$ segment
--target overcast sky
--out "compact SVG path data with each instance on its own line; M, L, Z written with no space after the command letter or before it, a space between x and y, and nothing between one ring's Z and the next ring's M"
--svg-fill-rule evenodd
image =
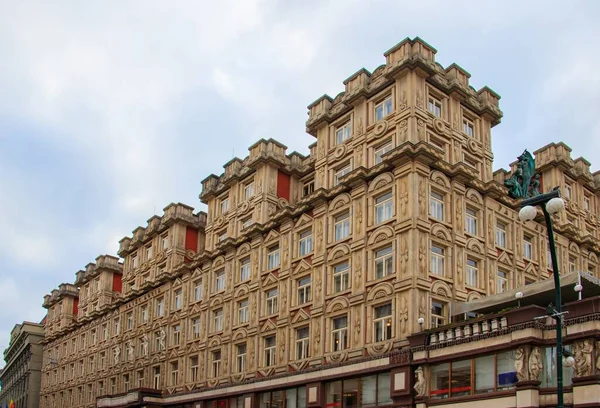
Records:
M77 271L103 253L116 254L119 240L171 202L183 202L199 208L200 181L211 173L222 173L222 165L234 155L245 157L248 147L259 138L274 138L304 154L314 139L305 133L306 106L326 92L333 97L343 90L343 80L362 67L372 71L385 61L382 53L406 37L420 36L438 50L437 59L444 67L455 61L472 74L471 83L477 90L486 84L502 96L503 122L492 130L494 169L505 168L526 148L534 150L550 142L563 141L573 149L573 157L585 156L597 171L600 165L600 1L409 1L326 0L112 1L54 1L0 0L0 350L6 348L13 325L24 320L40 321L46 312L41 306L44 295L63 282L73 282Z

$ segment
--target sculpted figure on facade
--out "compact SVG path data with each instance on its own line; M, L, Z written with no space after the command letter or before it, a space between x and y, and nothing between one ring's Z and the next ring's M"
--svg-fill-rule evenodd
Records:
M120 363L120 358L121 350L119 346L115 346L113 350L114 358L114 364L116 365Z
M164 330L164 329L161 328L159 332L159 344L160 350L165 350L166 348L166 334Z
M132 340L129 340L127 343L126 348L127 350L128 360L131 361L134 359L134 344Z
M528 380L528 373L527 368L525 362L525 351L523 347L518 347L515 353L515 360L514 365L518 381L523 381Z
M591 375L593 366L592 365L592 360L593 344L588 340L584 341L576 344L574 348L575 372L577 377Z
M405 334L407 329L408 311L408 307L407 303L406 296L402 296L400 304L400 314L399 318L400 322L400 327L401 333Z
M141 340L141 344L143 352L143 355L146 356L148 355L148 350L149 340L147 334L144 333L142 336Z
M530 379L534 380L538 380L541 373L543 369L543 365L540 351L539 347L534 347L531 352L529 359L529 371Z
M424 374L423 368L420 365L415 371L415 378L416 382L415 383L414 388L416 392L416 396L419 397L425 396L427 391L427 383Z

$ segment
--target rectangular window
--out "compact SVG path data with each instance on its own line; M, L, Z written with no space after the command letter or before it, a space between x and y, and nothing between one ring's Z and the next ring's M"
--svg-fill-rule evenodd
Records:
M430 216L435 219L442 221L444 220L444 199L443 195L432 191L430 194Z
M194 357L190 357L189 362L190 360L190 381L195 383L198 379L198 375L199 359L197 356L192 356Z
M444 249L435 245L431 245L430 273L441 276L444 276L444 260L445 258L444 253Z
M393 146L391 142L388 142L376 148L374 152L375 162L375 164L380 164L383 160L383 155L393 149Z
M175 310L179 310L182 308L183 296L182 289L177 289L174 293L174 308Z
M223 309L218 309L213 312L214 331L222 331L223 329Z
M240 282L242 282L246 281L250 279L251 271L250 266L251 268L250 262L250 258L248 257L243 259L240 262Z
M578 271L577 270L577 265L576 258L572 257L569 257L569 271L570 273Z
M431 328L437 328L442 326L445 324L446 316L445 305L441 302L433 300L431 302Z
M247 200L253 197L254 195L254 182L250 182L244 186L244 199Z
M276 364L276 336L269 336L264 339L265 348L265 366L267 367L272 366Z
M120 320L119 318L115 318L113 321L113 336L118 336L120 333Z
M172 335L173 345L179 345L181 336L181 325L179 324L172 326Z
M468 136L471 137L475 136L474 135L474 127L473 123L469 120L464 118L463 121L463 133Z
M268 253L267 258L268 269L271 270L276 268L280 266L279 246L275 246L268 249Z
M225 272L224 270L220 270L215 272L215 291L218 292L225 290Z
M344 124L336 129L336 144L341 144L345 141L351 137L351 122L349 121Z
M202 300L203 291L202 290L202 279L198 280L193 283L194 287L194 302L198 302L198 301Z
M170 363L171 370L171 374L170 381L172 386L176 386L178 382L178 379L179 365L177 361Z
M497 286L496 289L496 293L502 293L508 290L508 281L506 272L505 272L498 270L497 273L496 282Z
M298 303L299 305L307 303L311 301L311 276L307 276L298 280Z
M442 113L442 105L440 101L435 98L430 96L428 99L428 110L436 117L441 117Z
M144 387L145 383L144 378L144 370L142 369L137 371L137 383L139 388L140 388Z
M477 211L473 209L468 208L466 209L465 224L465 231L469 234L473 235L477 235Z
M239 302L238 303L238 324L243 324L248 322L249 320L249 314L248 310L249 304L248 298Z
M220 350L216 351L212 351L212 373L213 377L219 377L220 375L221 354Z
M196 339L200 338L201 330L201 317L197 317L192 319L192 339Z
M270 315L274 314L278 312L278 290L279 289L275 288L266 292L266 315Z
M393 262L393 255L392 246L388 246L379 250L375 252L375 278L377 279L392 275L394 273Z
M153 249L151 245L150 245L146 247L146 259L147 261L152 259L153 253Z
M392 98L393 97L389 96L375 106L375 120L377 121L381 120L387 116L392 112Z
M137 256L136 255L132 255L132 268L136 269L139 265L139 261Z
M133 329L134 323L134 318L133 313L132 311L127 313L127 330L129 330Z
M228 212L229 210L229 199L227 198L223 198L220 202L220 206L221 214L224 214Z
M572 193L572 189L570 184L565 184L564 194L564 198L568 200L569 199L571 199Z
M391 305L390 303L380 306L374 308L374 341L379 342L388 340L392 338L392 312Z
M108 339L109 335L108 324L106 323L102 325L102 339L103 341Z
M218 235L217 240L219 243L224 241L228 238L227 231L224 232Z
M304 182L303 185L302 193L302 197L307 196L313 193L314 191L314 180L309 180L311 181Z
M525 259L531 260L533 257L532 251L533 251L532 239L531 237L526 235L523 239L523 255Z
M590 197L586 196L584 196L584 210L589 212L591 208L591 201Z
M382 195L375 199L375 223L378 224L382 223L392 218L393 212L393 205L392 194L393 193L389 192Z
M159 318L160 317L164 316L164 298L158 298L156 302L156 314Z
M495 385L494 377L495 367L495 355L490 355L481 357L475 359L475 394L486 393L494 391Z
M304 327L302 328L296 329L296 359L298 360L305 359L309 357L309 327Z
M496 246L503 248L506 248L506 225L502 223L498 222L496 226Z
M350 285L350 271L349 264L347 261L340 264L334 266L333 271L333 275L334 293L342 292L349 289Z
M161 246L162 250L167 250L169 247L169 237L168 233L161 236Z
M334 186L336 186L341 183L341 178L343 177L352 171L352 166L348 164L336 170L334 177Z
M349 237L350 233L350 219L349 212L340 215L335 218L334 221L335 240L338 241Z
M299 234L299 256L305 256L313 251L312 231L308 230L303 232Z
M111 395L115 395L117 393L116 386L116 378L112 378L111 377L110 382Z
M140 315L141 313L141 318L142 324L144 324L148 322L148 306L146 305L142 305Z
M334 318L332 322L332 345L333 351L340 351L346 349L348 345L347 320L347 316L342 316L344 317Z
M244 344L239 344L237 345L237 349L236 364L237 372L241 373L246 371L246 360L247 348L246 343L242 343Z
M473 287L477 287L478 285L478 265L477 261L471 259L467 259L466 274L466 284L469 286Z
M248 228L254 224L254 221L252 217L251 217L242 221L242 230Z
M154 373L153 380L153 385L154 389L161 389L161 383L160 378L161 380L160 366L158 366L153 368L153 375Z

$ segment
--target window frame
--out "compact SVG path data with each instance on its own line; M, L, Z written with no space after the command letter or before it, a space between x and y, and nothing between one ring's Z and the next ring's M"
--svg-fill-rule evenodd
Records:
M372 307L373 313L373 343L388 341L394 338L393 316L393 306L391 302L375 305ZM383 309L389 307L389 314L382 315L378 316L378 311ZM382 333L380 338L379 333ZM382 326L379 329L378 326Z
M350 237L351 233L351 229L350 210L344 212L333 217L334 225L334 241L341 241L346 239Z
M394 105L392 95L388 94L380 99L379 102L376 102L373 109L375 122L385 119L388 116L394 111ZM381 114L380 116L378 112L380 107Z
M435 190L431 190L429 198L429 216L434 219L438 221L444 221L445 217L445 194Z
M394 215L394 199L392 191L390 191L380 194L374 198L374 217L375 225L379 225L393 219Z
M352 137L352 122L349 118L348 120L344 122L339 126L336 127L334 133L334 139L335 145L340 145Z

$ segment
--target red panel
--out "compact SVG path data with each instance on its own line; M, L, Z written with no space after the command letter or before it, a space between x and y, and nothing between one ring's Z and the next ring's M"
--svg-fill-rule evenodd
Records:
M119 274L113 274L113 280L112 291L122 293L122 276Z
M191 227L187 227L186 230L185 248L186 250L190 249L196 252L197 251L198 243L198 231Z
M285 199L289 201L290 193L290 177L289 175L282 172L283 171L278 171L277 190L277 196Z
M79 304L78 298L76 298L74 299L73 308L73 315L76 316L78 315L78 302Z

